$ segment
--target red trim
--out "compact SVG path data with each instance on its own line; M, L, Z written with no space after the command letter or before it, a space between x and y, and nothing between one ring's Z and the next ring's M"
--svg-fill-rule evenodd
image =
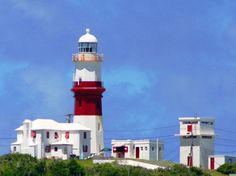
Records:
M98 81L96 82L95 80L94 82L90 81L86 81L82 82L74 82L74 87L71 89L74 93L75 100L74 113L76 115L102 115L102 94L105 90L104 86L103 88L102 86L102 82Z

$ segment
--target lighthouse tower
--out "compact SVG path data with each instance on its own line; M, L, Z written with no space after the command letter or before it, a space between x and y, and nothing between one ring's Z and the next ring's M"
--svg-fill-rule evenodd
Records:
M103 57L97 53L97 47L98 43L96 37L90 33L90 29L86 29L86 33L79 38L78 42L78 46L79 52L75 54L73 54L72 59L74 63L76 68L73 77L73 82L74 84L72 90L74 93L75 102L74 107L74 123L79 123L91 129L91 145L90 147L91 153L99 153L100 150L104 148L103 128L102 111L102 94L105 90L102 84L101 75L101 64L103 60ZM86 135L82 137L86 139Z

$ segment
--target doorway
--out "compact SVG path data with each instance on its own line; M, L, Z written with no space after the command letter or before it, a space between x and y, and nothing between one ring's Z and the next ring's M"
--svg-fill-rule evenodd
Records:
M136 147L136 159L139 159L140 155L140 148L138 147Z

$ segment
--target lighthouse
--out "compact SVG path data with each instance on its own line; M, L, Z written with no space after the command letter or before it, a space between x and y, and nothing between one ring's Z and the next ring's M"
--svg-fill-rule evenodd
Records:
M72 55L72 59L75 65L75 71L73 75L73 86L72 90L74 94L74 123L78 123L91 129L91 142L90 149L91 153L99 153L104 147L103 129L102 108L102 95L105 90L102 83L101 74L101 65L103 60L103 56L97 52L98 43L97 39L94 35L90 34L90 30L86 28L86 33L79 38L78 43L78 53ZM84 135L83 138L87 138Z

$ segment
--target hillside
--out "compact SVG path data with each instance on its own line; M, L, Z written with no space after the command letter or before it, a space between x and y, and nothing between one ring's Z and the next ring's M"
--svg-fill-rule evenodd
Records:
M0 157L0 176L24 176L28 175L33 176L91 176L140 176L138 175L145 176L225 176L217 172L206 171L196 168L188 168L182 165L175 164L171 163L161 163L170 166L167 169L149 170L138 167L126 166L120 166L115 163L109 164L93 164L91 160L76 160L74 159L62 161L63 160L38 160L35 158L25 154L8 154Z

